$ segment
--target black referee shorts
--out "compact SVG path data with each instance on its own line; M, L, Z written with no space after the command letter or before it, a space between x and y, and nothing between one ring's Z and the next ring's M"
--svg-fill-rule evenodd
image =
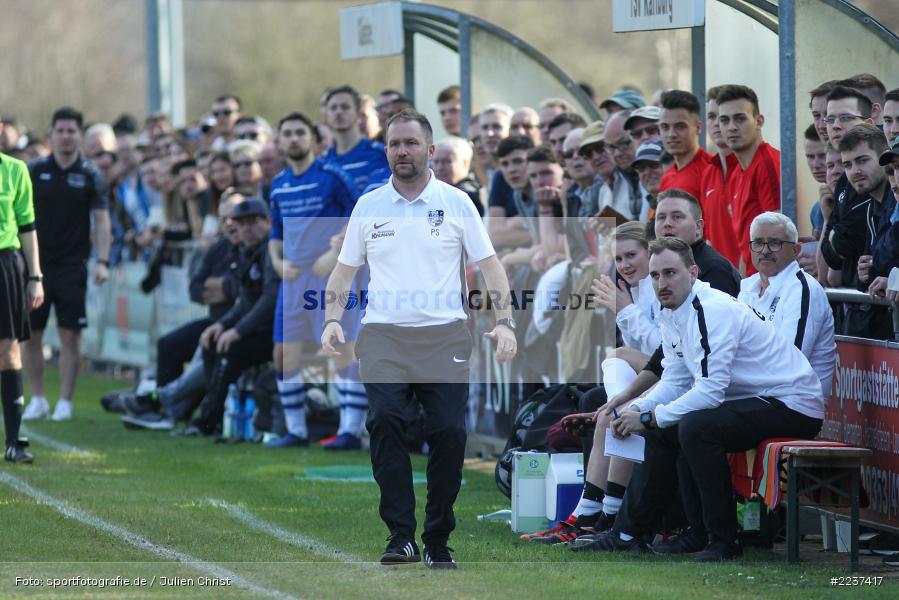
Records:
M43 305L30 313L31 328L37 331L41 331L45 329L49 317L51 306L55 307L58 327L73 330L80 330L87 327L86 309L87 267L86 263L81 262L70 265L63 265L43 266L43 280L45 299Z
M26 284L20 257L18 251L11 249L2 249L0 253L0 339L13 339L21 341L30 338L29 316L26 304Z

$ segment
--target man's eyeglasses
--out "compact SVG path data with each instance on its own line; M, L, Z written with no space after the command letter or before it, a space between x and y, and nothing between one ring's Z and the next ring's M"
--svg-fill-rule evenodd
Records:
M253 131L251 132L246 132L235 135L237 139L248 140L256 140L260 133Z
M575 157L575 152L571 150L567 151L563 151L560 156L562 160L570 160Z
M215 117L219 117L223 116L226 117L231 115L234 111L230 109L219 109L221 110L216 110L212 112L213 116Z
M636 127L629 129L630 137L636 140L641 138L645 135L654 136L658 136L660 132L658 125L654 124L650 124L642 127Z
M253 167L251 166L257 162L258 161L243 161L239 162L233 162L232 164L235 169L238 169L244 167Z
M771 252L777 252L781 250L785 243L789 243L785 240L773 239L764 240L758 239L750 241L750 249L754 252L762 252L766 246Z
M833 125L838 119L842 123L848 123L853 121L856 119L864 119L865 117L858 115L847 113L843 113L839 115L829 115L824 118L825 124Z
M579 153L582 157L589 158L595 155L599 155L600 156L606 154L606 147L604 143L600 142L586 147L579 150Z

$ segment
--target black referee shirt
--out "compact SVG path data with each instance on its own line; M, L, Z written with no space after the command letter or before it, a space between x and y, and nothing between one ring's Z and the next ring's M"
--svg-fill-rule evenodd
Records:
M98 169L86 159L80 156L68 169L62 170L52 154L29 163L29 169L32 181L34 194L35 218L41 263L42 267L75 264L87 260L90 255L90 219L92 209L108 209L107 194L107 183Z

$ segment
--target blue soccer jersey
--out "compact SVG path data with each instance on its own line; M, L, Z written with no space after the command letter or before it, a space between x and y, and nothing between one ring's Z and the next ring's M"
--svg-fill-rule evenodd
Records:
M370 186L383 184L388 180L391 174L385 152L385 147L382 143L366 139L362 139L348 152L344 154L337 154L335 145L330 148L322 159L340 165L350 176L354 181L357 189L361 192L370 188Z
M273 179L270 195L270 206L272 217L271 239L282 240L284 245L284 257L299 268L307 269L330 248L330 238L341 231L352 211L358 196L358 191L351 177L337 165L317 159L304 173L296 176L288 166Z

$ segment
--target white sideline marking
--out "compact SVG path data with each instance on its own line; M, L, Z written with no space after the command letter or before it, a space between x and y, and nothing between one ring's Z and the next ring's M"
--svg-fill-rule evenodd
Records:
M361 558L332 547L309 536L283 529L258 517L246 510L230 504L223 500L212 498L206 498L205 501L216 507L223 509L236 519L252 528L266 533L284 542L310 551L318 555L328 558L333 558L345 563L365 563Z
M151 553L161 558L176 561L204 572L216 578L230 578L234 584L255 594L283 600L297 600L296 597L249 582L230 570L213 563L201 560L190 555L168 547L157 545L140 535L124 529L101 518L74 507L61 500L33 487L19 478L4 472L0 474L0 481L39 502L51 507L65 516L105 532L131 545Z
M39 443L59 451L84 455L93 455L95 453L54 439L34 431L29 428L23 423L20 428L22 434L29 439L33 439Z

